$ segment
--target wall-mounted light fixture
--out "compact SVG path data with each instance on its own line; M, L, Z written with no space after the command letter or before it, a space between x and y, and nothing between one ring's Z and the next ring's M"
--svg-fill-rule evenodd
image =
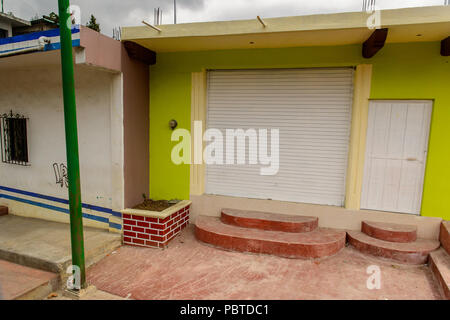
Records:
M169 125L172 130L175 130L178 125L177 121L175 120L171 120L169 123Z

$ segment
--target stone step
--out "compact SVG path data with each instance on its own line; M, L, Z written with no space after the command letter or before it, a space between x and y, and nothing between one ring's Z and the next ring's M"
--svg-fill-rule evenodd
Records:
M60 288L61 284L60 278L58 274L52 273L15 264L4 260L0 260L0 300L38 300L46 298L51 293L56 291Z
M273 255L290 258L320 258L333 255L340 251L345 245L346 232L344 231L329 229L317 229L311 232L305 233L293 233L277 231L271 231L245 228L222 223L219 218L202 216L198 216L196 223L195 232L197 239L203 242L226 250L242 252Z
M431 270L437 281L439 285L442 290L443 296L448 300L450 300L450 256L442 247L441 249L430 253L429 264Z
M367 221L363 221L361 231L371 237L386 241L403 243L416 241L417 237L417 227L412 225L406 225L390 223L377 222Z
M427 263L429 253L441 247L439 241L433 240L419 239L414 242L402 243L385 241L371 237L364 233L357 231L347 231L349 245L350 244L362 253L370 254L375 256L394 260L400 263L418 265Z
M318 217L300 216L295 216L280 214L263 212L232 209L222 209L221 214L221 218L222 222L231 225L247 228L251 228L264 230L279 231L297 233L311 232L318 227Z
M443 221L441 225L440 232L440 240L441 244L448 254L450 255L450 221Z
M0 218L0 259L21 265L66 276L66 270L71 264L72 257L71 252L70 225L68 224L8 215ZM84 232L85 258L86 268L92 265L121 246L122 242L121 235L103 230L85 227Z
M4 206L0 206L0 216L3 216L8 215L8 207Z

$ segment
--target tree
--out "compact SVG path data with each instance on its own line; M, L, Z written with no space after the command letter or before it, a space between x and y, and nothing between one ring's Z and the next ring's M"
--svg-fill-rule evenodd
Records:
M58 14L54 13L56 12L51 12L48 17L49 19L54 21L55 23L59 23L59 18Z
M100 25L98 24L96 19L94 15L91 14L90 20L89 21L86 26L91 29L96 30L94 31L100 32Z

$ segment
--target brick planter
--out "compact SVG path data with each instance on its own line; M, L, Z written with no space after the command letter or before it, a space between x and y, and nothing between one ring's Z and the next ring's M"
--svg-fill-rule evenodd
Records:
M127 209L122 211L123 217L123 244L128 245L155 248L165 248L171 240L175 238L189 223L191 202L186 200L179 203L161 212L132 209Z

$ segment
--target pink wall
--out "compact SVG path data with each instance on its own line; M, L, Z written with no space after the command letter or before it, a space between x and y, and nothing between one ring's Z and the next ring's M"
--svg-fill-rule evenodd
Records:
M122 71L121 54L121 49L122 45L120 41L115 40L86 27L81 27L80 46L85 48L85 64L91 65L107 69L118 71Z
M123 78L123 109L124 151L124 204L125 208L133 207L141 202L144 192L148 197L149 187L149 66L129 57L122 43L88 28L82 26L80 45L85 48L85 64L114 71L122 72Z
M130 58L129 57L124 47L122 46L121 53L122 59L123 81L124 111L124 168L125 208L130 208L142 202L144 192L148 198L149 188L149 66L145 64Z

